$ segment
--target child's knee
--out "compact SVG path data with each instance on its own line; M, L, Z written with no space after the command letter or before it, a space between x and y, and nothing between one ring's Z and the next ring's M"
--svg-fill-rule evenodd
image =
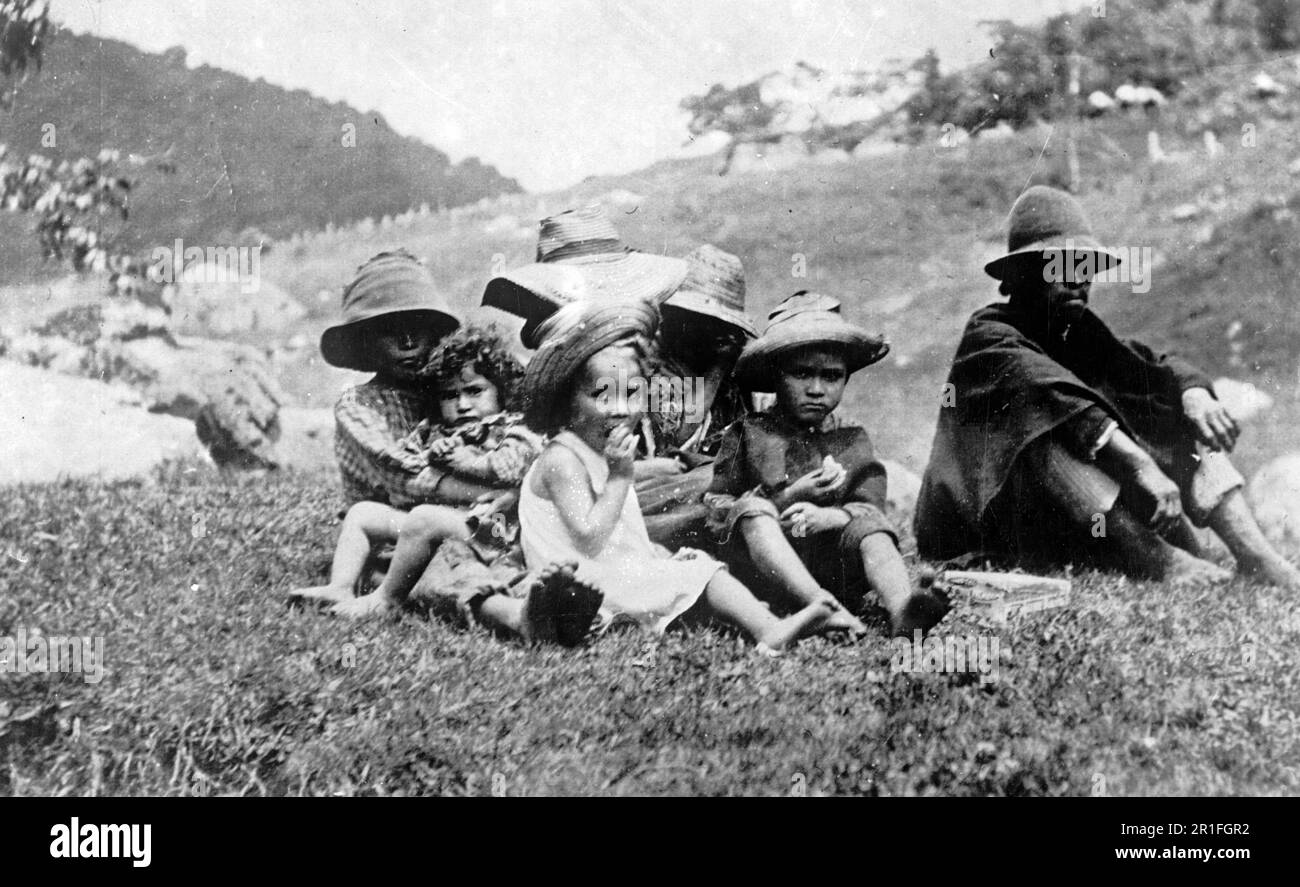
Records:
M403 536L413 536L421 538L446 538L452 536L463 535L464 525L464 518L452 509L434 505L420 505L411 510L401 523L400 532Z

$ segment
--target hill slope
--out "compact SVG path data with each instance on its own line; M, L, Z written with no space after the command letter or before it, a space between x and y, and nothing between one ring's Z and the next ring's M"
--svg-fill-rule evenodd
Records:
M178 170L169 176L147 167L127 173L138 179L122 243L131 247L171 242L177 236L200 242L227 242L246 228L255 227L278 239L297 231L401 212L426 202L434 208L460 205L519 188L516 182L472 158L455 165L436 148L394 133L381 116L208 66L187 68L182 48L158 54L145 53L125 43L61 30L49 42L43 67L19 87L13 110L0 116L0 139L19 155L39 151L57 159L93 155L106 146L145 157L167 152ZM56 139L53 148L41 142L48 132Z

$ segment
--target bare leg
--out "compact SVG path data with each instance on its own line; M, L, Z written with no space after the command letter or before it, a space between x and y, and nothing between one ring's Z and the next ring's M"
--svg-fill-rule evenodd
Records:
M1176 585L1190 584L1194 585L1224 582L1231 578L1231 573L1215 564L1196 557L1183 550L1168 543L1149 527L1135 518L1124 505L1118 504L1106 514L1106 539L1108 551L1117 558L1125 572L1135 576L1164 580Z
M758 570L766 577L775 581L797 601L806 606L821 601L828 592L820 586L788 541L778 521L769 515L754 515L741 520L739 526L748 552ZM832 630L847 630L857 634L865 634L867 630L864 624L836 601L836 612L822 626Z
M357 503L350 508L341 526L331 567L329 582L325 585L295 589L289 593L290 600L309 601L325 604L337 603L351 598L355 586L376 543L398 539L401 521L407 516L405 512L378 502L365 501Z
M1221 538L1237 560L1239 572L1294 592L1300 592L1300 571L1275 550L1263 535L1250 511L1240 487L1228 493L1209 517L1209 525Z
M817 630L835 611L837 603L828 592L820 591L820 597L794 614L779 620L740 582L724 570L719 570L706 586L702 600L718 617L744 630L759 644L771 651L780 651L793 643L797 638Z
M908 636L917 628L926 633L948 612L949 605L931 590L914 590L904 562L893 539L887 533L871 533L861 541L859 548L868 585L877 593L890 617L891 629L895 635Z
M470 531L463 514L455 509L436 505L420 505L404 516L399 526L396 549L389 569L381 585L374 591L362 597L339 602L330 610L336 615L353 618L381 615L401 606L433 557L438 547L444 540L452 538L468 538Z

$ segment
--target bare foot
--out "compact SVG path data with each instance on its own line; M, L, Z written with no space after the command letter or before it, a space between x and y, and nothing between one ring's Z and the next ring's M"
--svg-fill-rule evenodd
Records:
M1228 570L1208 561L1193 556L1178 548L1172 548L1169 566L1164 577L1165 582L1174 586L1200 586L1224 583L1232 579L1232 573Z
M333 605L353 597L351 586L341 586L324 585L294 589L288 595L289 604L314 604L320 606Z
M1241 575L1252 579L1270 584L1291 592L1300 592L1300 571L1288 561L1279 555L1254 559L1238 559L1238 570Z
M376 591L362 596L339 602L329 609L331 614L345 618L358 620L377 617L389 614L396 610L396 606L388 596Z
M830 600L822 599L808 605L790 616L783 619L756 639L759 651L767 655L773 655L782 651L794 643L797 639L820 629L835 611L837 604L829 595Z
M552 641L568 647L578 646L591 638L599 624L599 610L604 594L598 589L576 578L576 563L556 563L547 566L540 571L525 600L522 623L522 634L529 642L543 642Z
M936 625L949 611L950 605L941 595L931 590L921 590L913 593L898 612L890 614L891 631L895 637L911 637L917 628L924 634Z
M865 636L868 632L866 625L854 615L828 591L823 590L823 596L821 600L832 607L832 613L821 625L819 629L820 633L846 632L855 637Z

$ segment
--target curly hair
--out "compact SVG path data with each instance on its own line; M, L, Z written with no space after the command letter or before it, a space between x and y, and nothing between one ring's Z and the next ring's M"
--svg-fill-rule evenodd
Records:
M518 387L523 375L523 366L510 349L497 327L490 324L463 326L443 338L418 375L431 387L440 387L458 379L465 368L469 367L492 383L496 389L503 410L518 411Z

